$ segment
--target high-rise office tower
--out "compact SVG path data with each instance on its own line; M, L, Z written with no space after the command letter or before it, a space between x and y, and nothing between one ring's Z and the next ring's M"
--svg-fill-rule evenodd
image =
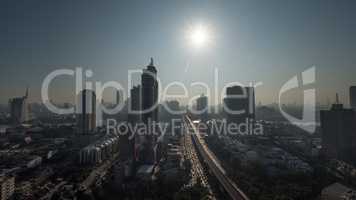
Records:
M198 98L197 97L196 104L196 109L199 113L200 118L204 121L207 120L208 110L208 97L203 94Z
M355 150L356 144L356 117L355 112L351 109L347 109L343 108L343 105L339 103L337 98L336 104L333 104L330 110L326 110L320 111L321 126L322 136L322 153L324 157L329 158L335 159L339 159L352 164L356 164L356 154Z
M77 99L76 112L77 130L79 134L89 134L93 132L96 127L96 96L94 91L85 89L78 94Z
M226 90L226 96L224 99L224 106L223 108L225 113L227 117L227 121L230 123L238 123L236 124L245 123L247 119L248 120L254 120L255 118L255 98L254 89L255 88L251 87L231 86L233 87L228 87Z
M141 92L141 86L139 85L130 89L130 96L128 108L128 123L133 127L137 125L137 124L141 122L141 107L142 103ZM124 159L129 158L135 158L132 160L137 160L137 155L138 153L136 147L138 147L140 143L140 138L137 137L135 133L130 132L130 138L126 135L122 136L120 141L123 157ZM132 129L129 131L133 131Z
M356 86L351 86L350 89L350 94L349 92L350 98L350 104L351 108L355 110L356 112Z
M142 108L143 112L142 119L144 123L148 123L150 121L157 121L158 113L158 91L157 72L156 68L154 65L152 57L150 63L145 70L144 68L143 71L141 78L142 92Z
M141 76L142 108L142 122L146 124L149 127L155 124L158 120L158 90L157 71L154 65L152 57L150 63L143 71ZM153 164L155 161L154 148L156 139L154 135L155 133L150 132L146 134L145 141L142 154L140 155L143 158L142 163Z
M22 123L28 120L28 107L27 103L28 93L28 89L27 87L25 95L23 97L19 97L15 98L9 100L10 113L11 117L13 123L18 124Z
M142 99L141 94L142 94L140 85L136 86L134 86L130 91L129 108L128 117L128 121L133 124L141 122L141 112L140 114L142 103Z

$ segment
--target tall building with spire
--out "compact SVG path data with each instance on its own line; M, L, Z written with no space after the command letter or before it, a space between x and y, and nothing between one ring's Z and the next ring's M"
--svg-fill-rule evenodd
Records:
M28 106L27 102L29 91L29 89L27 88L24 96L15 98L9 100L10 113L11 119L14 124L19 124L28 121Z
M149 65L144 70L143 68L143 72L141 76L142 96L143 101L142 102L142 108L143 112L142 119L144 123L148 123L149 121L153 122L158 120L158 104L157 106L158 100L158 87L157 74L157 70L155 66L154 65L153 58L151 58Z
M141 78L141 87L142 107L141 105L142 111L142 122L147 126L145 127L150 127L155 124L158 120L158 87L157 74L157 70L154 64L153 58L151 58L149 65L143 71ZM154 133L148 132L146 135L144 145L143 143L143 148L140 154L141 160L143 163L152 164L155 162L155 157L154 148L156 139Z

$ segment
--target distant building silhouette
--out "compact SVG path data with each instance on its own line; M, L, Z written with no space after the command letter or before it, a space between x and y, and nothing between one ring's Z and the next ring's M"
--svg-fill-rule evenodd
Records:
M19 97L15 98L9 100L10 113L12 122L16 124L18 124L28 121L28 106L27 102L28 94L28 89L27 87L25 95L23 97Z
M343 108L343 105L338 102L338 96L335 104L333 104L330 110L326 110L320 111L321 126L322 136L322 153L324 157L332 159L337 159L342 160L351 164L355 164L356 160L356 154L355 150L356 144L356 119L355 112L351 109L347 109Z
M238 123L236 124L245 123L247 119L248 120L254 120L255 118L255 98L254 89L255 88L251 87L231 86L233 87L228 87L226 90L226 96L224 99L224 103L225 107L223 109L229 123ZM237 112L241 111L241 113L237 113Z
M121 91L120 90L116 90L116 103L115 101L116 106L120 104L121 102L120 103L121 95Z
M352 109L356 110L356 86L351 86L350 89L350 94L349 92L350 98L350 105Z
M159 113L159 118L161 122L163 121L167 122L171 122L173 118L174 119L181 119L181 115L177 113L181 112L180 111L180 105L178 101L176 100L170 100L172 101L167 101L163 102L160 106Z
M170 101L166 101L165 103L170 110L174 112L180 111L180 103L176 100L172 100Z
M79 134L89 134L93 132L96 127L96 96L94 91L86 89L80 92L77 97L76 117L77 125L77 130Z
M198 98L197 97L196 104L196 110L200 113L199 115L202 121L203 119L203 121L207 120L208 110L208 97L203 94Z

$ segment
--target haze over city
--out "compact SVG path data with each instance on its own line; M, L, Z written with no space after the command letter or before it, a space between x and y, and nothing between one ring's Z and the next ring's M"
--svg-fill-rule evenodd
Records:
M3 0L0 4L0 200L186 200L356 200L356 2L352 0L185 0L122 1L118 0L59 0L55 1L35 0Z
M210 83L214 76L214 68L219 69L220 89L225 83L236 81L246 84L259 81L264 84L256 88L257 92L256 97L257 101L266 104L278 101L278 91L285 82L295 75L315 65L317 71L316 75L317 101L325 103L334 101L335 91L339 93L341 101L348 105L348 85L356 84L353 75L356 71L355 64L355 4L352 0L337 1L272 1L267 2L253 1L188 1L141 1L134 2L108 1L104 2L92 1L58 1L54 2L34 1L1 1L1 32L0 63L2 71L0 79L1 103L7 103L7 98L22 95L27 84L31 88L30 102L40 102L40 87L47 74L56 69L81 67L93 70L94 76L89 80L108 81L117 81L127 86L127 69L138 69L146 65L150 57L154 57L160 73L163 86L176 79L188 85L195 80ZM65 77L53 83L51 95L57 102L74 102L74 80L70 77ZM187 39L187 33L198 26L208 27L210 42L199 48L195 48ZM284 103L295 103L293 99L286 98ZM106 98L110 102L112 97L107 93ZM196 90L195 95L203 92ZM300 94L302 90L296 92Z

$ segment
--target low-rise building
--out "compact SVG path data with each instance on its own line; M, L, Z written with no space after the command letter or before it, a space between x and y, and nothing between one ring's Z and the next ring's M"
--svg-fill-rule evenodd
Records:
M12 198L15 190L15 177L11 176L4 175L0 175L0 200L7 200Z
M30 168L34 168L40 165L41 165L42 161L42 157L38 156L34 156L30 157L26 165L26 167L30 169Z
M79 163L82 164L97 164L102 162L112 157L119 149L119 139L116 135L111 137L107 137L101 140L82 149L79 153Z
M356 198L356 191L343 185L339 183L335 183L329 186L328 186L322 190L321 195L321 200L355 200Z

